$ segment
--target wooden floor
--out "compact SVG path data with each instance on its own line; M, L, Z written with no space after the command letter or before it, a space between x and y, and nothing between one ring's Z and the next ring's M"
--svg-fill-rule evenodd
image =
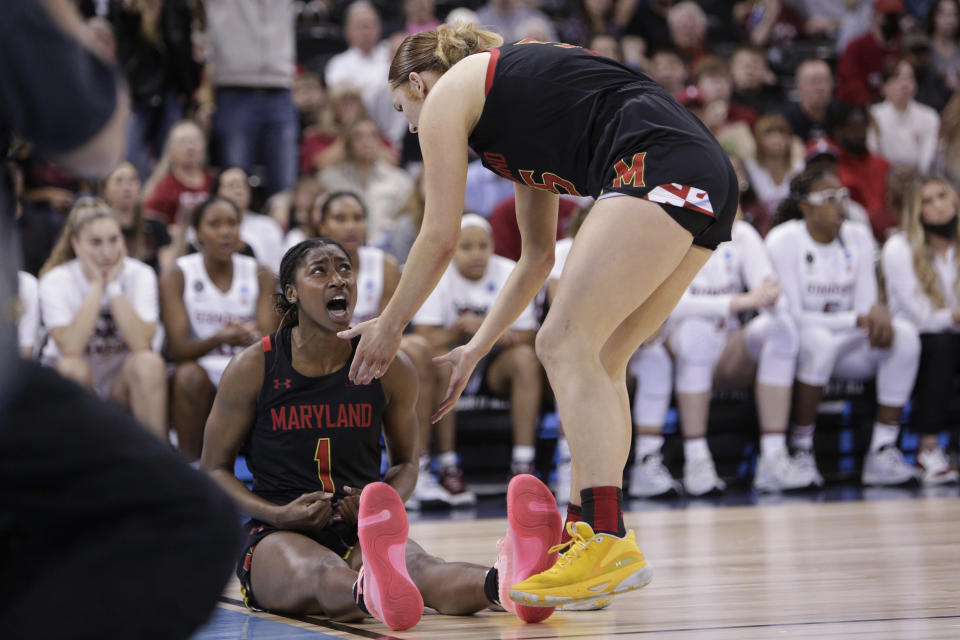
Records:
M507 613L486 612L468 618L427 614L413 630L394 634L374 620L361 624L341 625L309 616L297 619L250 613L233 603L240 595L232 584L212 624L198 634L196 640L244 638L397 638L482 640L508 638L669 638L673 640L708 638L712 640L778 638L960 639L960 502L955 493L950 497L733 507L697 507L626 514L627 526L636 529L642 550L656 569L654 581L644 590L618 597L607 611L556 613L543 624L527 625ZM430 551L447 558L492 565L496 555L495 542L503 533L506 522L500 518L468 521L428 521L411 523L411 536ZM215 631L217 620L243 623L241 633Z

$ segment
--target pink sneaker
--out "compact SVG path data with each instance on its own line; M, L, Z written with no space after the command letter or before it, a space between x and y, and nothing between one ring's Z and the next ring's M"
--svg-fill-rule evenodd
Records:
M423 601L420 592L410 578L405 565L405 549L409 527L402 500L393 488L383 482L377 482L364 487L359 504L358 535L364 563L358 582L358 590L362 595L364 604L371 615L380 620L392 630L405 630L417 624L423 613Z
M549 617L555 608L549 607L531 607L514 603L509 595L511 586L551 567L557 559L557 553L548 551L559 542L561 531L561 520L553 494L544 484L532 475L522 474L513 477L509 485L507 497L508 523L507 533L498 543L498 557L495 565L498 571L500 604L508 611L513 613L526 622L540 622Z

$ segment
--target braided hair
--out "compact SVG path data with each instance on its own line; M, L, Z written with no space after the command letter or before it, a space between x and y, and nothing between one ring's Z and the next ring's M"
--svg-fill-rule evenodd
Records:
M350 262L350 254L341 243L326 237L316 237L304 240L290 248L284 255L280 263L279 276L280 292L275 295L275 309L280 319L279 329L296 326L299 322L297 305L286 298L286 286L295 284L296 271L309 251L315 248L332 245L340 248Z
M790 185L790 193L778 206L775 212L771 228L793 219L802 219L803 215L798 204L810 193L815 182L827 175L835 175L835 171L831 168L820 166L808 168L792 178Z

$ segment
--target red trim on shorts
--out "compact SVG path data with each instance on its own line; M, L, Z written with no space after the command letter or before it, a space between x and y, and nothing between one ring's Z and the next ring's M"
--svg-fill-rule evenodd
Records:
M261 339L262 347L264 352L270 352L272 349L272 344L270 336L265 336Z
M492 86L495 72L500 53L500 49L490 49L485 51L490 53L486 75L485 84L485 95L487 95Z

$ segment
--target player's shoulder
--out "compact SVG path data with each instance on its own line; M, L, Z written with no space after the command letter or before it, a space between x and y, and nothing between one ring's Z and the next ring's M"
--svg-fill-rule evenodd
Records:
M732 240L735 242L745 242L762 243L762 238L754 226L743 220L736 220L731 231Z
M787 248L800 236L804 224L802 220L797 219L786 221L776 226L767 233L766 242L769 247Z

